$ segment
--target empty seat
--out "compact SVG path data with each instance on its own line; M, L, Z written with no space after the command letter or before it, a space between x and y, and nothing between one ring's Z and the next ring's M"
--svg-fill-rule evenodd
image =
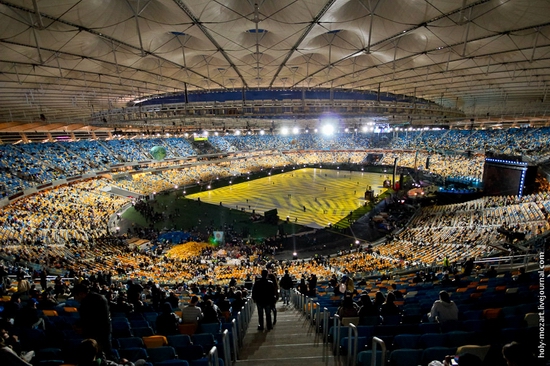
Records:
M166 337L162 335L152 335L154 336L150 336L142 337L143 343L144 343L146 348L150 349L151 348L156 348L168 345L168 341Z
M135 363L136 361L141 359L146 360L148 359L148 354L145 348L137 347L133 347L131 348L121 349L119 352L121 358L124 358L130 361Z
M144 327L140 328L135 328L131 329L133 336L138 337L146 337L153 336L154 334L154 332L151 327Z
M422 358L423 350L419 349L396 349L390 353L389 360L391 366L416 366L420 364Z
M173 335L167 336L168 345L169 345L175 348L185 346L192 344L191 337L188 335L181 334L177 335Z
M164 361L176 359L176 353L174 348L170 346L163 346L161 347L147 349L147 353L149 354L149 360L154 364Z
M128 337L126 338L118 338L118 342L120 350L121 349L137 347L144 347L144 343L141 337Z
M415 349L419 348L420 344L420 335L416 334L399 334L394 337L393 341L393 345L394 349Z
M445 342L445 337L438 333L429 333L425 334L421 334L419 342L420 342L420 347L423 348L438 347L442 347L446 345Z
M357 358L357 366L371 366L372 354L372 350L367 350L369 351L362 351L358 353ZM381 350L377 350L376 355L376 365L383 365L383 353Z
M447 338L447 345L451 347L457 347L462 346L468 344L475 344L476 342L475 332L458 331L454 331L446 334Z

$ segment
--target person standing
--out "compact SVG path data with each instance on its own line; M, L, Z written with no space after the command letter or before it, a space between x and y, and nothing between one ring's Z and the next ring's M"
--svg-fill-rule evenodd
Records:
M268 279L268 270L264 269L261 273L261 278L254 283L252 290L252 298L256 304L258 312L258 330L263 331L264 329L264 311L265 313L265 321L267 326L267 330L271 330L273 327L271 315L271 307L273 306L275 299L274 293L275 289L273 282Z
M274 288L274 300L271 309L273 313L273 325L275 325L277 320L277 311L276 304L279 298L279 294L278 281L276 275L272 273L268 273L268 279L273 282Z
M281 294L282 300L284 305L289 305L290 299L290 292L293 287L293 283L292 279L289 274L289 270L287 269L285 273L281 279L279 284L281 289Z
M74 299L80 303L79 311L80 317L80 325L84 338L91 338L96 340L102 353L103 352L109 360L112 356L111 343L111 336L112 328L109 307L107 299L102 295L98 293L90 291L86 285L81 283L76 285L73 289Z

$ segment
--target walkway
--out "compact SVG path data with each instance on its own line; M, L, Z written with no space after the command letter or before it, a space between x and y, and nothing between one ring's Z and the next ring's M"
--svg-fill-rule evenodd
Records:
M338 366L343 365L343 361L333 356L330 345L324 344L320 333L314 333L314 328L306 318L291 305L285 307L281 302L277 302L278 311L277 322L272 331L258 331L257 310L253 314L246 334L244 338L237 365L283 366L288 365L329 366Z

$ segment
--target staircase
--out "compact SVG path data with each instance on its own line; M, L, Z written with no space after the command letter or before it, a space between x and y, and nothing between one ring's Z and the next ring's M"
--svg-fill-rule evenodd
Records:
M292 305L285 306L282 302L277 302L277 321L272 331L257 331L258 324L257 311L252 315L236 365L245 366L249 365L274 366L297 365L318 366L344 365L344 359L333 356L332 349L329 343L323 343L323 337L321 333L315 333L315 327L311 325L310 320Z

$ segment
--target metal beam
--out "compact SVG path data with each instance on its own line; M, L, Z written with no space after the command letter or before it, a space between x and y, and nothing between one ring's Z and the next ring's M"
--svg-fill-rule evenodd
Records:
M317 15L313 19L294 45L286 56L282 63L280 64L271 81L269 87L271 88L278 75L282 69L286 64L292 55L298 48L313 28L332 6L337 0L329 0Z
M406 34L419 28L426 26L431 23L439 20L445 18L447 18L454 14L458 13L463 10L463 8L459 8L444 14L439 15L425 22L418 24L400 32L377 42L370 47L385 43L401 37ZM333 63L334 64L344 61L350 58L355 57L364 52L364 50L359 50ZM311 77L319 73L328 67L328 65L324 67L298 81L296 84L303 82L306 78ZM491 1L492 0L480 0L476 2L468 5L469 8ZM347 74L340 77L349 75L349 73Z
M60 19L49 16L46 14L42 14L43 18L59 22L66 25L73 27L77 29L97 36L105 40L133 49L140 50L139 48L131 44L109 36L102 33L93 29L87 28L83 26ZM4 5L11 8L21 10L32 14L34 12L32 10L6 1L4 0L0 0L0 4ZM181 65L175 62L152 53L146 52L148 54L165 62L181 67ZM202 78L206 77L195 70L187 69L192 73ZM223 87L220 83L213 82L221 87ZM196 85L190 84L195 86L200 89L204 89ZM106 61L95 59L94 60L104 62ZM4 40L1 42L11 43ZM58 50L51 50L54 52L58 52ZM84 57L81 55L76 55L79 57ZM64 54L68 54L67 52L63 52ZM88 57L89 59L94 59L89 57ZM139 71L147 72L143 70ZM18 43L10 42L16 44Z
M244 87L249 88L244 78L237 67L232 61L229 56L221 46L217 42L213 37L208 30L202 23L181 0L173 0L188 17L192 20L193 24L197 26L201 31L209 40L216 48L234 70L240 78L242 83ZM220 85L224 90L226 87L216 82L216 84Z

